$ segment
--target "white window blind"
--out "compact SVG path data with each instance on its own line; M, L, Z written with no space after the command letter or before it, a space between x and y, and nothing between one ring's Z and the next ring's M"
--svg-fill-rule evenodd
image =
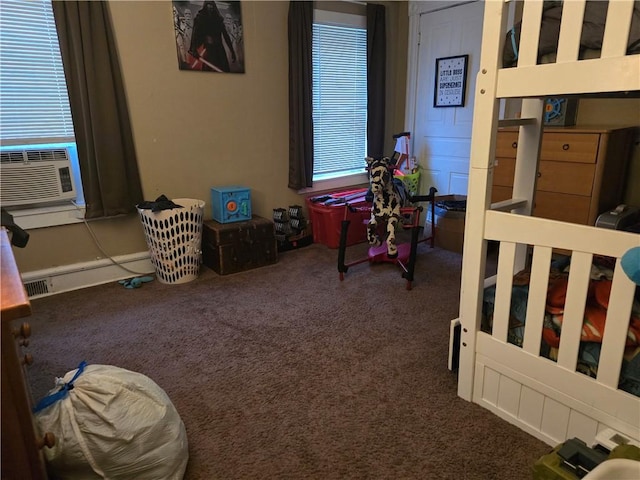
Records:
M343 25L322 21L317 12L313 27L313 111L314 133L314 181L350 174L364 172L366 151L367 93L367 66L366 25L364 17L356 17L360 26ZM338 15L342 20L353 15Z
M0 140L3 145L16 144L31 144L55 141L74 141L74 133L66 85L55 24L50 0L1 0L0 6Z

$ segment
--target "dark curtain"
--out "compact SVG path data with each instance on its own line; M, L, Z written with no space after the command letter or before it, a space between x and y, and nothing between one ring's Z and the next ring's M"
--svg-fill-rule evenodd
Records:
M384 156L385 116L385 104L386 90L385 86L386 68L386 42L385 9L383 5L367 3L367 87L368 91L367 114L367 142L368 156L375 158L380 158Z
M70 102L86 206L86 218L107 217L135 211L135 205L143 200L142 191L122 78L107 3L102 1L56 1L53 5Z
M312 44L313 2L301 1L291 1L289 7L289 129L290 135L289 146L289 188L298 189L312 186L313 168L312 73ZM386 47L385 7L381 5L367 4L367 69L368 107L367 135L368 156L383 157L385 128L385 103Z
M290 1L288 19L289 65L289 178L288 187L294 189L300 189L312 186L313 170L313 130L312 107L312 45L313 1Z

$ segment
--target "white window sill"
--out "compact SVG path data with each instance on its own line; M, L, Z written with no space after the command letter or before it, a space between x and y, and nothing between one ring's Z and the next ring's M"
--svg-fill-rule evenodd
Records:
M84 221L85 208L84 205L76 206L72 204L61 204L61 205L14 209L8 208L6 209L13 217L15 223L21 228L25 230L79 223Z
M298 190L298 194L306 194L341 189L360 186L369 183L368 174L366 173L359 173L357 174L330 179L317 181L313 181L313 187Z

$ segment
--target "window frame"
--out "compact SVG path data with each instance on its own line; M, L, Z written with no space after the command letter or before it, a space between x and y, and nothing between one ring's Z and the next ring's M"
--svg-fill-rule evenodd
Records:
M84 200L75 137L69 135L73 129L68 100L65 107L63 98L66 94L66 87L62 94L59 86L64 76L60 54L58 49L58 55L52 54L55 58L61 60L55 62L54 75L47 77L50 86L57 86L54 90L58 92L56 99L59 106L58 115L63 125L65 134L55 137L20 136L3 138L0 149L4 151L14 151L18 149L34 149L56 147L64 148L69 147L70 161L76 192L76 200L52 204L13 206L6 207L7 211L13 216L16 223L24 230L83 222L85 213ZM3 32L2 44L11 49L25 40L32 42L41 42L43 50L47 49L52 52L58 39L50 0L23 2L30 7L20 11L26 19L30 18L29 11L50 9L44 14L42 27L26 34L18 29L12 37ZM7 5L5 1L3 8L8 9L3 12L14 15L21 5ZM21 62L8 58L5 68L13 65L19 68ZM21 74L17 73L11 77L18 80ZM12 117L21 115L11 112ZM13 103L10 96L6 101ZM45 127L46 134L46 123L37 128ZM38 56L31 61L35 63ZM25 109L30 110L28 104ZM19 16L17 22L21 21Z
M300 190L300 193L304 193L331 189L342 188L368 183L368 175L365 169L366 145L367 134L365 121L365 127L363 133L365 143L365 147L362 157L362 173L347 173L335 177L323 179L317 179L314 171L314 176L313 187ZM358 15L319 9L314 9L314 13L313 24L332 25L344 27L359 28L366 30L366 15Z

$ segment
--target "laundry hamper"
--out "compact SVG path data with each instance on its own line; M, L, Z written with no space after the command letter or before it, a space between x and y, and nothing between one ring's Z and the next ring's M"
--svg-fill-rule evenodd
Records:
M157 277L161 283L172 284L186 283L196 279L199 273L202 257L201 243L202 239L204 201L195 199L181 198L171 200L181 208L166 209L155 212L149 209L137 209L144 228L145 236L150 253L151 261L155 268Z
M401 175L394 175L394 177L402 181L404 184L409 195L412 196L417 196L419 192L419 186L420 172L417 168L415 172Z

